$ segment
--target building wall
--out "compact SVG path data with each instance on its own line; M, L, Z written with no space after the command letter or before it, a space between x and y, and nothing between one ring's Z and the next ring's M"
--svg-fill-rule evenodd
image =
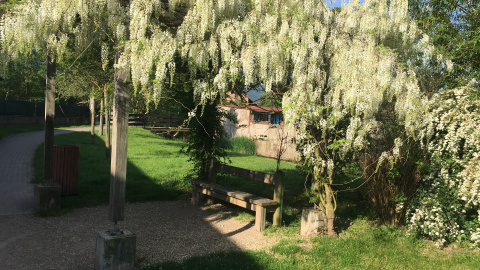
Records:
M257 155L273 158L276 158L278 152L281 144L286 145L286 149L281 158L283 160L300 161L300 154L295 149L296 145L293 141L296 135L294 130L287 130L284 125L272 125L267 122L253 122L253 113L247 109L243 109L227 107L221 107L231 114L236 115L238 123L237 125L227 119L224 123L224 126L229 138L245 136L255 141L257 148Z

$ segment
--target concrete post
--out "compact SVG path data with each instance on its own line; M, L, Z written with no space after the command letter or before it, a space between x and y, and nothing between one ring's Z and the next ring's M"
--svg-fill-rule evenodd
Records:
M96 245L95 268L97 270L133 270L135 265L136 239L136 235L131 232L131 231L123 229L114 234L109 231L97 231Z

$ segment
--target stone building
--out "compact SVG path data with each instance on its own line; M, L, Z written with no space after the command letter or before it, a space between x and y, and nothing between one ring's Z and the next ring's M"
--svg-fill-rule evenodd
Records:
M285 149L281 157L282 160L300 161L300 155L295 149L295 130L286 128L283 121L282 109L266 107L261 107L248 101L246 105L219 105L222 109L236 116L238 123L236 124L228 120L224 121L224 126L227 133L230 138L245 136L255 141L257 148L257 155L274 158L276 158L280 150L280 146Z

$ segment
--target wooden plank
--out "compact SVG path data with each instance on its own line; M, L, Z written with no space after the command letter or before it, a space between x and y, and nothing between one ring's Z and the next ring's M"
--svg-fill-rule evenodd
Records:
M250 210L255 211L256 207L256 205L236 198L230 197L227 195L203 188L200 187L199 190L200 193L212 197L231 203L236 205Z
M252 204L263 206L275 206L279 203L273 200L257 196L246 192L235 190L230 188L212 184L196 182L194 184L207 190L214 191L221 194L251 203Z
M232 175L250 179L266 183L267 184L274 184L274 175L256 171L235 167L223 164L217 163L215 167L215 170L219 172L227 173Z

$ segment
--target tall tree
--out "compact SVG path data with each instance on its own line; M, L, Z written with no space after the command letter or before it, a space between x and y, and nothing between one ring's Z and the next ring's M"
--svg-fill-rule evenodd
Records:
M429 35L430 41L443 56L450 59L455 63L454 73L447 77L441 78L443 84L439 87L448 88L465 85L471 80L480 77L480 0L409 0L409 11L413 18L417 21L418 25L423 31Z
M159 12L160 4L154 1L132 1L131 8L137 11L131 21L131 43L124 48L130 59L132 80L136 87L152 99L159 96L169 73L175 72L174 53L190 62L189 72L201 105L231 89L233 84L240 79L247 86L263 83L267 92L280 88L287 90L282 102L287 124L298 129L300 147L305 163L314 179L313 189L314 201L327 214L329 234L335 235L333 228L335 197L331 186L335 173L335 164L348 153L357 152L364 148L372 131L381 120L377 114L383 110L393 110L394 119L401 127L393 145L381 150L383 160L394 160L398 155L403 140L398 137L402 134L412 135L417 123L421 119L423 99L416 76L418 60L428 56L428 51L422 51L418 44L428 44L426 38L419 40L421 33L408 14L408 4L406 0L365 0L361 6L359 1L353 1L339 12L330 10L322 0L287 1L216 1L200 0L196 1L169 1L170 12L177 6L186 6L188 11L179 28L166 26L155 28L149 26ZM196 76L206 68L210 75L202 77Z

